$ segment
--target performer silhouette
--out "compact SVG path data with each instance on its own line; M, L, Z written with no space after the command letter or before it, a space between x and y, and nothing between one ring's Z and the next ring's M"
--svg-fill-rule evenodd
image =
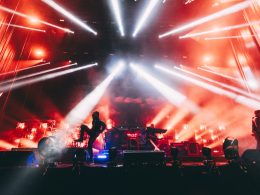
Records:
M103 132L106 128L106 126L104 122L99 119L99 112L95 111L92 115L92 129L89 129L86 125L82 124L80 130L80 138L74 141L81 142L83 141L84 133L85 132L90 136L88 142L88 146L89 160L92 161L93 159L93 144L98 136L99 136L99 134Z
M257 143L257 147L255 148L260 149L260 110L255 110L254 114L256 115L252 118L252 133L255 138Z

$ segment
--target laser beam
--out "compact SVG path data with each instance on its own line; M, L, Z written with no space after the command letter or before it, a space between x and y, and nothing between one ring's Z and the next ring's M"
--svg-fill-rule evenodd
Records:
M119 2L118 0L110 0L110 3L112 7L114 15L118 25L122 38L123 37L125 36L124 29L122 21L122 19Z
M91 28L91 27L84 23L75 16L53 1L51 0L43 0L41 1L45 3L57 11L65 16L76 24L95 35L97 35L97 32Z
M10 83L18 81L29 78L44 74L52 72L63 69L73 66L77 65L77 63L73 63L75 64L70 64L68 65L55 68L42 71L35 73L34 73L27 75L22 76L11 79L6 80L2 82L1 81L1 85L8 83Z
M254 22L243 24L236 25L223 27L224 28L219 28L211 30L195 33L188 34L183 36L180 36L179 39L191 38L196 37L203 35L212 34L220 32L223 32L232 30L246 27L257 24L260 24L260 21L255 21L257 22Z
M188 82L194 85L196 85L205 89L216 94L225 96L232 99L238 103L242 104L250 108L251 108L255 109L260 108L260 102L246 97L241 95L239 95L229 91L223 89L210 84L204 82L200 80L189 77L185 75L169 69L163 67L159 65L155 65L155 69L156 68L166 73L174 76L174 78L179 78Z
M254 0L248 0L237 4L230 7L222 10L213 14L202 18L187 24L174 29L167 32L159 35L159 38L163 38L186 30L197 26L213 20L229 15L240 11L250 6L252 1Z
M15 71L11 71L3 73L0 74L0 76L8 75L9 74L13 74L18 72L22 72L22 71L35 68L47 65L50 65L50 62L46 62L48 63L45 63L33 66L25 68L20 69Z
M18 25L14 24L4 23L0 23L1 25L10 26L16 28L20 28L21 29L34 31L38 32L42 32L45 33L46 31L45 30L33 28L25 26Z
M259 101L260 101L260 97L256 95L249 93L246 91L240 89L236 87L219 82L212 79L195 73L181 68L175 66L174 68L178 70L186 73L196 77L204 80L215 84L225 88L241 94L258 100Z
M244 35L230 36L226 36L212 37L207 37L203 39L205 40L216 40L231 39L245 38L250 37L259 37L260 35L260 34L254 34L252 35Z
M133 37L137 37L136 36L144 25L148 18L151 13L157 4L158 2L159 4L160 0L149 0L149 2L143 14L140 18L138 22L132 35Z
M52 79L69 74L82 70L87 69L91 67L99 65L96 63L94 64L92 64L79 67L72 69L62 71L53 73L47 74L34 78L23 80L18 82L5 85L0 87L0 91L3 92L7 91L11 89L13 90L14 89L20 88L28 85L44 81Z
M36 19L33 17L20 12L18 12L14 10L10 9L0 5L0 10L13 14L17 15L18 16L31 20L32 20ZM44 20L39 20L37 19L38 22L44 24L48 26L50 26L54 28L56 28L63 31L70 33L74 33L74 32L66 28L65 28L52 24L48 22L42 21Z

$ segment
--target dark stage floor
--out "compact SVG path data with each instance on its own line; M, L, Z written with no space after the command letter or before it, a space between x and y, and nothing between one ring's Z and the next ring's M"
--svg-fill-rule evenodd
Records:
M49 168L43 177L44 169L39 167L4 167L0 168L0 195L14 194L15 195L22 194L26 195L31 194L117 194L182 194L199 194L201 195L214 194L218 195L223 194L246 194L259 195L260 169L256 167L249 169L246 173L237 166L224 165L218 166L218 173L214 172L210 173L206 167L197 163L185 164L181 169L174 168L170 166L160 167L132 167L126 168L122 166L112 167L108 167L103 164L84 164L80 166L80 174L72 169L72 164L60 164L54 168Z

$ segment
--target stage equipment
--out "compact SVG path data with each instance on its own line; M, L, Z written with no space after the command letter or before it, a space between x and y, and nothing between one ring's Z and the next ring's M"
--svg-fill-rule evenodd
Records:
M249 7L253 1L254 0L251 0L239 3L238 3L228 8L224 9L220 11L205 17L201 18L197 20L182 26L159 35L159 38L163 38L189 29L213 20L238 12Z
M204 147L202 149L202 153L205 159L203 161L204 166L205 164L206 169L206 173L209 174L214 174L219 175L220 173L218 167L217 168L216 163L212 156L212 150L210 148Z
M116 147L113 147L109 149L109 166L116 166L117 165L116 158L117 158L117 154L118 152Z
M38 162L35 152L32 150L25 151L19 150L13 150L11 151L1 151L0 154L0 166L9 166L7 167L14 166L37 166Z
M193 159L201 159L201 156L199 144L194 142L190 142L186 141L186 142L175 143L171 143L171 148L177 148L178 150L178 157L183 161Z
M165 153L162 151L123 151L123 163L124 167L161 167L165 166Z
M239 140L235 139L227 137L224 141L223 145L222 146L225 157L229 162L236 161L240 160L239 159L238 141Z

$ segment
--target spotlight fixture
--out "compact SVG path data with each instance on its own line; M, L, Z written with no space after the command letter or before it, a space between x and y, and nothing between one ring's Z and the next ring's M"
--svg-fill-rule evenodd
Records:
M237 161L239 158L238 144L238 140L233 138L227 137L224 141L222 146L225 157L228 161Z
M210 148L204 147L202 148L202 152L203 156L207 159L205 160L212 160L213 159L212 156L212 152Z

